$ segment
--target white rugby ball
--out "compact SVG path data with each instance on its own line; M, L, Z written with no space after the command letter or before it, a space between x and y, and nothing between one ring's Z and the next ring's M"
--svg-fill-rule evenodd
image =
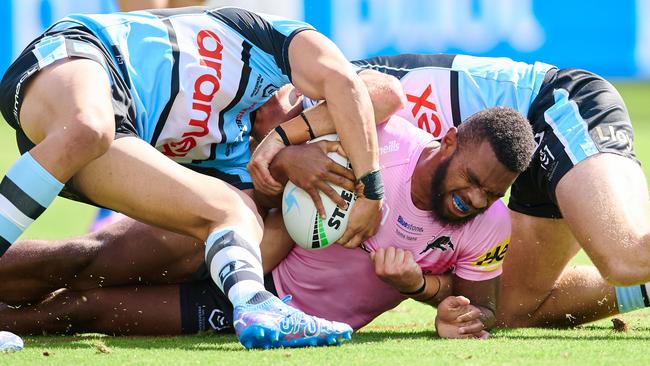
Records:
M328 197L320 191L320 195L326 214L326 219L321 219L311 198L306 192L289 181L285 187L282 202L282 210L284 222L288 232L296 244L306 249L322 249L337 241L342 236L346 229L350 212L356 199L355 194L339 186L333 185L331 186L342 198L348 202L348 210L341 209ZM340 165L349 167L348 159L337 153L328 153L329 157ZM309 142L311 143L323 140L338 141L338 136L334 134L320 137Z

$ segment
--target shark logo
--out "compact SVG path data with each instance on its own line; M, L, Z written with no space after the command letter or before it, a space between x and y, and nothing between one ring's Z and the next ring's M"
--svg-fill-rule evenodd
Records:
M427 245L423 251L418 254L423 254L429 250L439 249L444 252L448 249L454 250L454 246L449 236L441 236L435 239L435 237L428 241Z
M299 211L300 209L297 199L294 195L294 193L298 188L299 187L295 187L292 189L285 195L284 200L285 207L284 214L285 214L291 211L291 209L295 206Z

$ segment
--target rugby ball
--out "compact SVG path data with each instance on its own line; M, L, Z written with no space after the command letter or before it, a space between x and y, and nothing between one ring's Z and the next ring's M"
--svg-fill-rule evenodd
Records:
M327 216L323 220L318 214L316 207L311 198L306 192L289 181L285 187L282 200L282 210L285 227L296 244L305 249L322 249L337 241L346 230L349 214L356 199L355 193L335 185L331 186L348 204L348 210L340 209L331 199L321 192L320 196ZM350 167L347 159L339 154L334 152L327 154L331 159L343 166ZM320 137L309 142L311 143L323 140L338 141L338 136L333 134Z

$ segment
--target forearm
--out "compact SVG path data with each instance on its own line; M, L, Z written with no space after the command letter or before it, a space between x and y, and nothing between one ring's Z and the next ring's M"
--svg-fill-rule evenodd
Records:
M452 276L449 274L442 274L440 275L424 275L425 285L424 290L420 294L409 296L413 299L436 307L442 300L451 295L452 289Z
M457 276L453 277L453 295L458 296L463 296L470 300L471 304L481 311L480 319L484 326L484 329L489 329L495 325L496 319L496 312L500 277L482 281L472 281L463 279Z

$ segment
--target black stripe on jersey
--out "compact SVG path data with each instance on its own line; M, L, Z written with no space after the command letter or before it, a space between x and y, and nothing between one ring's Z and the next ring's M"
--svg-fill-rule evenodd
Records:
M647 291L646 286L645 284L641 285L640 286L640 287L644 303L645 307L650 307L650 299L649 299Z
M414 69L425 67L438 67L451 68L454 59L456 54L402 54L393 56L379 56L361 60L351 61L353 65L363 68L370 68L396 77L400 79L405 75Z
M214 160L216 157L216 152L217 144L227 142L227 137L224 126L225 122L224 115L239 103L246 90L250 78L251 70L249 63L250 63L250 50L252 49L252 45L248 42L244 41L242 44L242 49L241 58L243 62L242 71L239 84L238 89L234 97L227 107L221 110L219 114L219 119L218 126L221 136L221 142L212 144L211 148L211 152L208 160ZM195 160L193 163L198 162L202 160Z
M458 71L451 70L450 75L450 100L451 104L452 120L455 127L459 126L462 121L461 119L459 101L459 89L458 84L459 76Z
M40 216L44 212L46 208L42 206L35 200L25 192L8 177L6 175L0 183L0 194L3 196L25 215L34 220Z
M4 255L5 252L10 248L11 244L11 243L7 241L7 240L0 236L0 256Z
M167 28L169 36L169 40L172 48L172 52L173 60L170 90L170 96L166 104L161 113L153 133L150 145L155 146L171 110L174 101L179 91L179 62L180 54L175 30L170 20L165 18L166 19L161 19Z
M277 65L284 74L291 80L291 72L288 54L288 48L291 41L295 35L304 30L311 30L311 27L298 28L288 36L284 35L277 30L266 20L257 14L243 9L231 7L226 7L208 11L208 14L219 20L237 32L254 45L269 54L273 56Z

